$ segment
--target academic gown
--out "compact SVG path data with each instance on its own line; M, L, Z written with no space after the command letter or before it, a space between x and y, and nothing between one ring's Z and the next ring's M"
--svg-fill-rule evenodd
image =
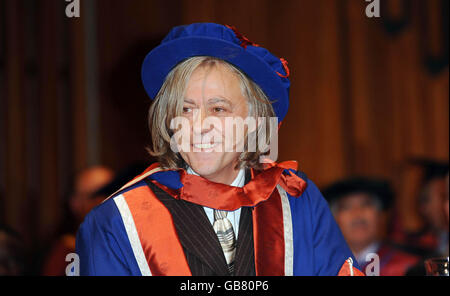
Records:
M261 172L249 170L244 188L238 188L212 182L198 176L187 175L184 170L164 170L157 164L153 164L142 174L131 181L87 215L77 234L76 249L80 259L80 275L229 275L224 255L213 229L204 211L203 206L227 210L242 208L235 261L235 275L282 275L309 276L362 275L354 257L330 211L327 203L314 183L303 173L296 170L296 164L285 163L275 164Z
M407 253L386 243L382 242L375 252L379 257L379 276L403 276L407 275L408 270L420 261L421 257L411 254ZM361 264L361 268L367 272L366 270L368 263L364 264Z

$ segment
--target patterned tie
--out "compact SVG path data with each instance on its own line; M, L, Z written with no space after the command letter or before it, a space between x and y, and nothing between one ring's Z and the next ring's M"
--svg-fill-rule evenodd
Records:
M228 211L214 210L214 218L215 220L213 226L218 238L224 253L228 268L231 274L233 274L234 268L234 262L236 247L236 242L234 230L232 225L230 221L227 217Z

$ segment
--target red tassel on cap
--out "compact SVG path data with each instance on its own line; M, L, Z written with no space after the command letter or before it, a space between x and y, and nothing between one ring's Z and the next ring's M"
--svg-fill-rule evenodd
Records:
M230 29L234 32L236 36L241 42L240 46L242 46L245 50L248 45L250 45L258 47L261 45L255 43L251 41L236 29L236 27L228 25L225 25L226 27ZM284 75L278 72L276 72L279 76L285 78L289 77L290 73L289 69L287 65L288 63L284 58L280 58L280 60L286 73L286 75Z
M288 66L287 67L288 63L287 60L283 59L285 58L280 58L280 60L286 73L286 75L282 75L281 73L277 72L276 73L281 77L285 78L289 77L290 73Z
M249 45L255 46L259 47L259 45L251 41L241 33L233 26L227 25L225 25L225 26L233 31L238 39L242 42L241 43L240 45L245 48Z

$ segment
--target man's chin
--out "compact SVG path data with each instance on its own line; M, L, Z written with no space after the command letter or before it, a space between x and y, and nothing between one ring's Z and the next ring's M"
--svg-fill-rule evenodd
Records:
M217 166L218 165L211 163L212 164L204 163L200 164L202 165L197 165L193 164L191 167L196 173L203 177L207 178L210 176L217 174L220 170Z

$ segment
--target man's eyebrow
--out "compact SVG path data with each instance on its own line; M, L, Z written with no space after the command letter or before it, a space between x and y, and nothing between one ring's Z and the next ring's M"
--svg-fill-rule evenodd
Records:
M186 98L184 98L184 102L192 105L195 105L195 102L193 100Z
M224 103L230 106L232 105L231 101L223 97L216 97L212 98L208 100L208 104L220 103Z

